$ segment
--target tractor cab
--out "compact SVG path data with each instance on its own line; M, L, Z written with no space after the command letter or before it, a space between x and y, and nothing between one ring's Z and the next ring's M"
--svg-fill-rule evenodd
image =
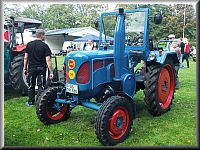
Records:
M23 34L25 29L35 28L39 28L41 26L42 22L37 20L26 18L19 18L11 16L11 17L6 19L4 24L4 28L8 34L8 39L10 43L10 44L9 48L14 52L20 52L25 49L26 45L24 43L24 39ZM20 37L21 39L21 43L17 43L16 40L17 37Z

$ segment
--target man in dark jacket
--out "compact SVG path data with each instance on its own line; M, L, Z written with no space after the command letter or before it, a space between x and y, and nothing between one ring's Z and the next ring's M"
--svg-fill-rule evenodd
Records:
M45 33L42 29L38 29L36 32L36 35L37 39L28 43L27 45L25 54L24 59L24 73L27 77L28 87L29 85L28 91L28 95L29 99L25 104L26 106L30 106L34 105L35 101L35 92L36 78L37 80L38 90L37 97L37 99L44 89L46 84L46 69L48 65L48 67L50 72L49 77L51 80L53 77L53 72L51 58L51 51L49 47L46 43L43 42L45 37ZM27 65L28 63L28 67L27 69Z
M182 38L180 38L180 45L181 51L180 64L180 68L183 68L184 66L183 61L183 57L184 53L185 45Z

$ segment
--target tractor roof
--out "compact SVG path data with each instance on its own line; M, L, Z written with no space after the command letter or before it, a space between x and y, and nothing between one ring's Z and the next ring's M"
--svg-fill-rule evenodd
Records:
M11 18L14 18L15 23L24 23L24 27L25 29L30 28L34 28L34 27L38 28L42 23L42 22L37 20L28 18L16 17L11 17L6 19L5 18L5 22L8 22L6 23L10 22Z

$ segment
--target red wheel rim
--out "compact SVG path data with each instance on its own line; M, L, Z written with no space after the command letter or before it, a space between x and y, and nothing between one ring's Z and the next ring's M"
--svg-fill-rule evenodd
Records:
M50 111L47 106L46 109L47 115L50 119L54 120L58 120L62 118L65 114L67 110L67 106L61 106L61 109L59 110Z
M129 123L129 114L126 108L122 107L118 107L120 108L116 108L113 112L112 116L109 122L109 133L112 138L116 140L121 138L125 133L128 127Z
M170 104L172 100L174 89L174 73L172 67L169 65L165 65L162 69L159 76L158 83L158 101L162 109L166 109Z

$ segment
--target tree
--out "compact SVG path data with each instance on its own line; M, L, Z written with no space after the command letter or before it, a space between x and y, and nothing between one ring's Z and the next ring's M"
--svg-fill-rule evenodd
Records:
M23 16L39 20L43 22L43 28L49 29L53 29L55 28L59 29L64 28L70 28L81 27L90 26L94 27L94 21L99 18L100 14L102 11L106 11L108 9L108 5L87 4L53 4L49 6L43 5L39 5L33 4L35 5L29 5L23 12Z
M76 13L77 19L79 22L78 26L90 26L94 27L94 22L99 19L101 13L108 10L108 5L104 4L77 4L76 7Z
M195 35L196 29L196 17L194 13L194 9L192 5L178 4L174 4L176 5L169 5L169 8L166 16L164 20L164 26L163 26L168 32L170 34L172 33L176 35L177 38L183 37L183 29L184 27L185 33L184 31L185 35L184 37L187 37L192 44L192 45L195 44L196 39ZM185 21L185 27L184 24L184 8L186 13L185 16L186 20Z
M4 15L7 16L13 15L16 16L20 16L34 19L42 21L43 25L43 28L48 29L52 29L56 28L58 29L65 28L69 28L84 27L89 26L94 27L94 22L99 19L101 12L105 12L109 9L107 4L45 4L47 5L35 4L29 5L22 11L19 4L13 4L13 8L9 8L5 3L4 8ZM171 5L161 4L117 4L115 10L121 7L125 9L150 8L150 34L153 38L154 43L160 40L167 39L168 34L175 34L177 38L182 37L183 33L183 27L184 29L185 37L187 37L192 44L190 45L194 45L196 40L195 34L196 32L196 16L194 12L194 9L192 5L178 4ZM162 12L163 18L163 22L159 25L155 25L153 22L153 17L157 12ZM115 23L115 19L106 22L108 28L112 27ZM185 14L186 18L184 27L184 8L186 13ZM111 31L105 31L111 35L112 35Z
M45 27L49 29L53 29L55 28L59 29L64 28L71 28L75 27L76 21L75 16L73 14L75 9L73 4L64 5L62 4L52 4L47 10L46 15L47 23Z
M121 7L125 9L130 9L145 8L149 8L151 17L150 18L150 34L153 38L154 42L155 43L160 40L166 40L168 35L171 34L175 34L177 38L179 38L183 36L183 27L185 31L185 37L186 37L191 41L191 45L195 45L196 37L195 38L196 26L196 17L194 11L194 9L192 5L178 4L171 5L159 4L117 4L116 9ZM161 12L163 17L162 23L159 25L154 25L152 17L158 12ZM184 17L183 12L184 14L184 8L186 13L185 16L186 16L185 27L184 24Z
M16 17L20 17L22 12L21 11L20 7L22 7L18 4L11 4L13 5L4 4L4 17L8 18L8 17L12 16Z
M24 9L22 13L22 17L24 17L38 20L42 22L43 29L44 28L46 27L48 23L46 11L47 11L48 5L30 4L32 5L29 5Z

